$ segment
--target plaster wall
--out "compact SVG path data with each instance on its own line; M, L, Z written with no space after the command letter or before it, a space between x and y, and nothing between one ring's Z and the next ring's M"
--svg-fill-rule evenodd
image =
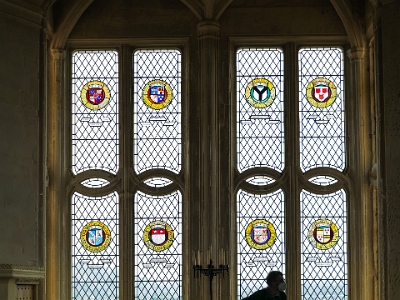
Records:
M381 158L384 162L382 168L382 177L386 191L386 197L383 201L382 213L385 217L385 221L383 230L386 237L381 244L381 251L387 255L384 259L387 287L387 299L400 299L400 291L398 287L400 283L400 233L398 229L400 226L400 186L399 182L400 164L400 128L399 124L400 116L400 109L399 105L400 99L400 62L399 58L400 40L400 2L394 2L381 8L380 12L381 36L381 59L380 63L381 77L381 95L383 107L382 119L385 133L383 138L384 140L384 151Z
M126 1L115 0L112 5L107 0L97 0L91 4L81 17L69 37L73 39L92 38L118 38L131 37L196 36L196 27L199 21L191 11L178 0L169 1L167 5L164 1L152 0L144 2L140 1L133 1L127 5ZM256 35L303 35L346 34L341 20L332 6L323 8L299 6L289 7L252 7L250 3L245 6L236 6L228 7L219 20L221 27L221 37L225 34L232 35L245 35L249 36Z
M0 101L1 105L0 114L0 183L0 226L1 230L0 255L0 264L6 264L36 266L42 265L39 237L44 236L39 231L41 219L39 188L40 176L40 163L39 96L40 28L19 21L0 13Z

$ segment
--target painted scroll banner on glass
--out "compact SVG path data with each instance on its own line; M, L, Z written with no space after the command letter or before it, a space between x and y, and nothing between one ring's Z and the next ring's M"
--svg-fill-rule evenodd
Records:
M118 170L119 145L118 141L119 137L118 124L118 53L114 51L78 51L73 53L72 58L72 169L75 174L88 170L95 169L101 169L116 174Z

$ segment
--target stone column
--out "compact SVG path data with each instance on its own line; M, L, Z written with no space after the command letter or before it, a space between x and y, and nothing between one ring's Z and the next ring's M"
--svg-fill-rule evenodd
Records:
M376 211L374 211L375 204L374 189L370 187L370 176L375 160L373 156L374 140L372 133L371 109L373 109L373 102L370 98L368 83L368 61L366 57L366 49L363 47L353 47L347 52L351 62L349 73L351 80L351 84L348 88L346 109L350 110L348 116L352 116L348 123L350 135L348 139L351 151L349 154L351 163L349 170L354 181L352 187L352 197L349 201L349 211L348 215L350 220L349 237L349 258L350 298L374 300L374 285L376 273L375 253L374 252L376 240L373 233L376 232ZM356 252L350 249L358 249Z
M47 147L47 178L48 184L47 188L46 223L46 300L60 299L60 282L61 260L60 254L61 238L61 234L65 234L65 230L61 230L63 224L60 212L60 201L66 198L62 193L62 169L63 171L61 144L62 132L61 116L63 101L63 88L65 51L61 49L52 49L49 54L48 74L49 82L48 86L47 121L48 142Z
M217 95L218 81L218 72L219 34L220 27L218 22L211 20L200 21L197 28L199 43L199 56L200 60L199 79L199 96L200 118L199 122L200 126L199 139L200 167L199 171L200 181L200 231L201 263L205 268L212 258L215 267L218 267L219 261L218 227L219 197L219 158L218 103ZM201 299L209 299L209 281L207 277L203 276L199 280L203 283ZM218 299L218 279L216 276L213 281L213 299Z

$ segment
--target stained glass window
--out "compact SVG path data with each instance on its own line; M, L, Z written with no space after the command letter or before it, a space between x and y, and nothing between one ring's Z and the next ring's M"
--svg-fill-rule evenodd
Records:
M346 166L345 137L344 84L343 50L339 48L304 48L299 50L299 102L300 130L300 166L304 172L315 168L316 175L308 180L318 186L329 186L339 181L334 175L336 171L344 171ZM347 298L347 225L346 193L342 190L333 193L317 195L304 190L300 194L301 208L301 230L302 234L301 275L302 299L322 298L343 300ZM324 173L321 167L331 168L329 175Z
M245 170L248 176L241 182L237 182L237 186L241 188L261 191L256 195L240 188L237 194L238 284L238 298L240 299L266 286L265 279L268 272L274 270L292 272L285 269L285 232L291 237L296 234L293 230L285 229L284 224L289 224L294 220L286 221L285 206L290 203L289 207L296 207L300 203L300 216L288 213L301 223L301 296L303 300L320 299L347 299L347 196L344 190L333 191L334 184L338 183L346 166L346 150L345 129L343 49L336 47L316 48L301 48L298 53L299 87L299 106L294 105L291 98L284 106L283 87L284 66L283 61L284 51L278 48L241 48L236 52L237 124L237 169L242 175ZM314 194L303 188L296 192L293 188L292 182L301 187L306 172L313 169L314 175L307 180L317 189L321 189L321 194ZM295 132L299 133L299 140L286 138L283 128L288 128L284 121L284 116L291 124L295 124L289 131L289 136L295 136ZM291 199L287 200L283 191L290 191ZM285 85L292 93L297 87ZM287 166L305 173L291 172ZM272 185L275 192L261 192L268 191ZM286 73L292 73L294 66L285 65L293 69ZM292 159L285 163L285 156ZM290 152L285 154L285 148ZM285 182L284 178L291 178Z
M105 51L77 51L72 54L72 137L72 169L75 174L91 171L87 176L83 174L79 189L82 193L73 192L72 201L72 294L74 300L93 299L119 299L119 292L118 197L116 191L107 196L95 197L84 195L85 192L92 194L112 183L119 169L119 153L118 52ZM163 169L162 175L168 172L175 176L181 169L181 54L178 50L136 50L132 56L133 68L133 113L131 119L133 123L133 162L137 174L153 169ZM134 236L135 244L133 251L135 256L135 295L138 300L156 295L164 299L181 299L182 295L182 236L181 194L177 191L172 194L156 197L137 191L133 200L135 205L132 215L135 220ZM144 182L151 191L170 184L174 181L155 173L153 177L147 178ZM127 107L128 101L123 101L123 108Z
M345 166L345 137L344 114L344 85L343 52L340 48L304 48L299 50L299 68L300 120L300 157L301 167L303 171L319 167L331 167L343 172Z
M115 193L101 197L90 197L82 195L78 193L74 193L72 197L72 300L100 299L119 299L119 216L118 195Z
M240 173L258 167L264 167L280 172L284 169L285 163L284 143L283 52L280 48L241 48L236 52L237 82L237 168ZM238 298L242 298L265 286L265 279L269 271L278 269L284 272L285 259L284 238L284 196L281 190L270 194L256 195L240 190L237 194L237 202L238 276ZM264 186L274 183L275 179L266 172L264 175L254 175L246 179L247 183L257 186Z
M182 198L179 192L163 196L152 196L139 192L135 195L134 206L135 250L135 299L154 299L177 300L182 299Z
M81 182L81 190L88 188L93 190L107 186L111 182L103 178L117 173L119 166L118 96L118 53L114 51L77 51L72 54L72 98L72 134L71 138L72 146L72 170L75 175L90 170L94 172ZM97 299L119 299L119 203L117 192L104 196L94 197L74 192L71 199L72 211L71 220L72 246L71 250L72 254L71 264L72 268L72 299L76 300Z
M325 195L317 195L306 191L302 191L301 196L301 241L302 245L301 270L302 299L338 299L342 300L347 299L348 293L347 284L347 224L346 217L347 213L346 204L346 194L342 189L337 192Z
M274 193L263 195L256 195L240 190L237 196L237 212L238 262L238 297L241 299L260 289L265 287L265 279L269 271L274 270L285 270L285 247L284 238L285 234L284 221L284 196L281 190Z
M134 65L133 67L134 77L134 163L136 172L139 173L154 168L160 168L169 170L175 173L179 173L181 166L181 62L181 53L177 50L139 50L134 53Z
M114 51L78 51L72 54L72 169L75 174L91 169L101 169L116 174L119 166L119 142L118 119L118 53Z
M237 58L237 165L239 172L255 167L268 167L278 171L282 171L284 167L284 137L283 114L283 51L280 49L239 49L236 54Z
M136 50L133 55L134 120L134 167L137 174L153 169L154 176L143 181L154 191L170 184L174 181L157 174L157 169L163 169L163 175L166 171L171 173L171 178L181 171L182 152L181 129L181 52L177 50L156 49ZM135 195L134 199L135 269L135 299L182 299L182 195L177 191L171 194L162 196L152 196L139 191Z

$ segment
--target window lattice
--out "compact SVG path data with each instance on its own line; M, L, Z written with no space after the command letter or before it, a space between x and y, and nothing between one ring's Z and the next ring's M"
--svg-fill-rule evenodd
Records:
M134 53L134 66L133 66L134 78L134 164L136 172L140 173L147 170L155 168L160 168L167 169L178 174L181 168L181 87L181 53L177 50L139 50Z
M299 50L299 71L300 129L300 159L302 171L306 171L318 167L331 167L343 172L345 165L345 137L344 114L344 81L343 58L343 51L338 48L311 48Z
M283 52L279 49L241 49L237 51L237 167L240 173L253 167L267 167L272 168L278 171L282 171L284 167L284 154L283 93Z
M91 169L101 169L116 174L118 169L119 147L118 114L118 53L114 51L78 51L73 53L72 58L72 169L75 174Z
M103 197L88 197L74 192L72 199L72 257L71 261L72 265L72 300L87 300L91 299L106 300L115 300L119 298L119 220L118 197L116 193L111 194Z
M238 268L237 272L238 286L238 299L241 299L262 288L265 287L265 279L269 271L274 270L281 270L283 273L285 269L284 214L284 196L282 191L280 190L271 194L261 195L253 195L241 190L237 195L237 218L238 260Z
M343 300L347 299L348 294L347 283L347 223L346 194L343 190L339 190L338 192L326 195L318 195L303 191L300 196L301 202L301 247L302 251L301 260L301 273L302 299L308 300L315 299L328 299Z
M182 198L179 192L164 196L156 197L137 192L134 199L134 218L135 240L135 299L151 299L182 300Z

